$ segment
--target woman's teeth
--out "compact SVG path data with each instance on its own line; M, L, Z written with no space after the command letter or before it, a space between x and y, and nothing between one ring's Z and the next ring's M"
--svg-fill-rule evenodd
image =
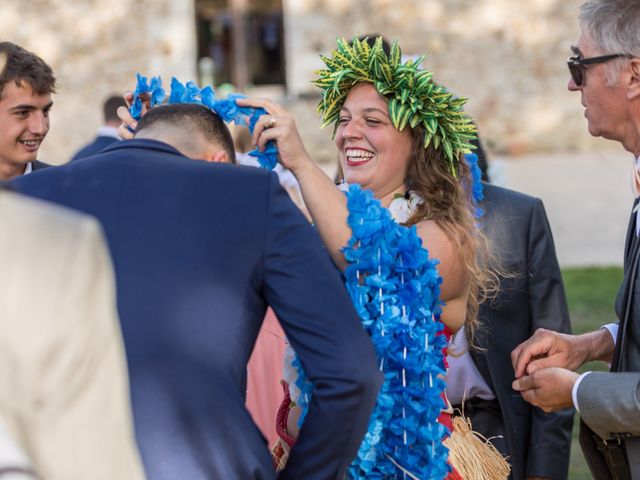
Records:
M345 157L352 163L360 163L365 162L372 158L374 155L373 153L361 150L347 150L345 153Z

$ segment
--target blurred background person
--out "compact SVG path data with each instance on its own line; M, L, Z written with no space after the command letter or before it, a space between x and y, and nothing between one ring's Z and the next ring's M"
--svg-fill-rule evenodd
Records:
M99 128L95 137L91 142L83 147L74 154L70 161L73 161L91 156L99 152L112 143L119 140L118 129L121 123L116 112L119 106L127 106L121 95L110 95L103 104L103 112L104 124Z

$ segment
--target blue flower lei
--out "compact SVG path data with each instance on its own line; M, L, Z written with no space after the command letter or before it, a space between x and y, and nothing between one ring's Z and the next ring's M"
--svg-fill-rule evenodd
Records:
M446 383L439 377L445 374L443 350L446 346L446 337L439 333L445 327L439 320L441 305L439 298L441 278L436 269L438 261L430 259L414 227L407 228L395 222L387 209L383 208L370 191L362 190L359 185L351 185L347 194L349 214L348 221L353 235L343 251L349 264L345 272L345 283L354 305L375 347L384 379L367 431L356 458L349 468L349 477L356 479L405 478L406 473L422 479L440 479L446 477L450 469L447 463L448 451L442 442L448 434L447 429L436 420L445 406L442 396ZM305 416L313 385L306 377L298 362L293 363L300 371L296 384L303 391L298 401Z
M230 94L224 99L215 98L214 90L210 86L200 89L192 80L183 85L173 76L171 83L171 91L166 104L185 103L194 103L204 105L216 113L227 123L233 122L237 125L248 127L250 133L253 134L255 125L259 117L267 113L263 108L239 107L236 100L245 96L237 94ZM150 107L153 108L162 104L166 97L166 93L162 86L162 81L160 77L152 77L150 81L144 76L137 74L137 84L133 94L133 99L129 114L135 119L139 121L142 111L142 105L141 94L150 94ZM275 142L269 141L266 145L265 150L261 152L257 148L249 152L249 155L256 158L261 167L271 170L277 165L278 152Z
M478 158L476 154L472 153L464 155L465 160L469 166L471 177L471 187L474 210L474 214L476 218L482 217L484 213L483 209L479 205L484 198L482 179L482 173L478 163Z

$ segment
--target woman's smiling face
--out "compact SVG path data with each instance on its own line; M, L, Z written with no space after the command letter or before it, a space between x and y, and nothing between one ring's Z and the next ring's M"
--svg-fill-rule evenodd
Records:
M387 101L380 95L371 83L359 83L351 89L341 110L336 135L336 143L345 180L349 183L355 183L373 191L376 198L383 199L397 192L404 191L405 179L412 148L412 138L408 126L402 133L394 128L389 117Z

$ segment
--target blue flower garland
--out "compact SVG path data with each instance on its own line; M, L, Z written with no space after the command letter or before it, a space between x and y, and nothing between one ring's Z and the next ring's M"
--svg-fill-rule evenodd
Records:
M484 215L484 211L479 205L484 198L482 179L482 173L478 163L478 158L476 154L472 153L464 155L465 160L469 166L471 177L471 188L474 207L474 213L476 218L480 218Z
M166 104L185 103L194 103L203 105L209 108L217 114L227 123L233 122L237 125L248 127L250 133L253 134L255 125L260 116L266 114L266 110L261 108L241 107L237 105L237 99L246 97L236 94L230 94L224 99L215 98L214 90L209 86L201 89L191 80L184 85L173 76L171 83L171 91ZM133 94L133 100L130 110L130 114L134 119L139 120L142 113L142 104L141 95L146 94L150 95L150 107L152 108L162 104L166 97L166 93L162 86L161 77L153 77L149 83L146 77L137 73L137 84ZM257 148L249 152L250 156L256 157L261 167L271 170L277 165L278 152L275 142L269 141L266 145L265 150L261 152Z
M375 346L384 380L369 426L356 458L349 469L349 478L360 479L405 478L405 472L421 479L442 479L449 473L448 450L442 443L448 434L446 427L436 421L445 405L442 396L445 386L440 376L446 374L442 350L446 347L446 337L439 333L445 327L439 320L441 309L439 298L441 278L436 270L437 260L431 260L414 227L407 228L395 222L387 209L383 208L370 191L362 190L359 185L351 185L347 194L349 214L348 221L353 236L343 251L349 264L345 272L345 283L354 305ZM296 384L303 393L298 403L306 414L312 386L301 369Z

